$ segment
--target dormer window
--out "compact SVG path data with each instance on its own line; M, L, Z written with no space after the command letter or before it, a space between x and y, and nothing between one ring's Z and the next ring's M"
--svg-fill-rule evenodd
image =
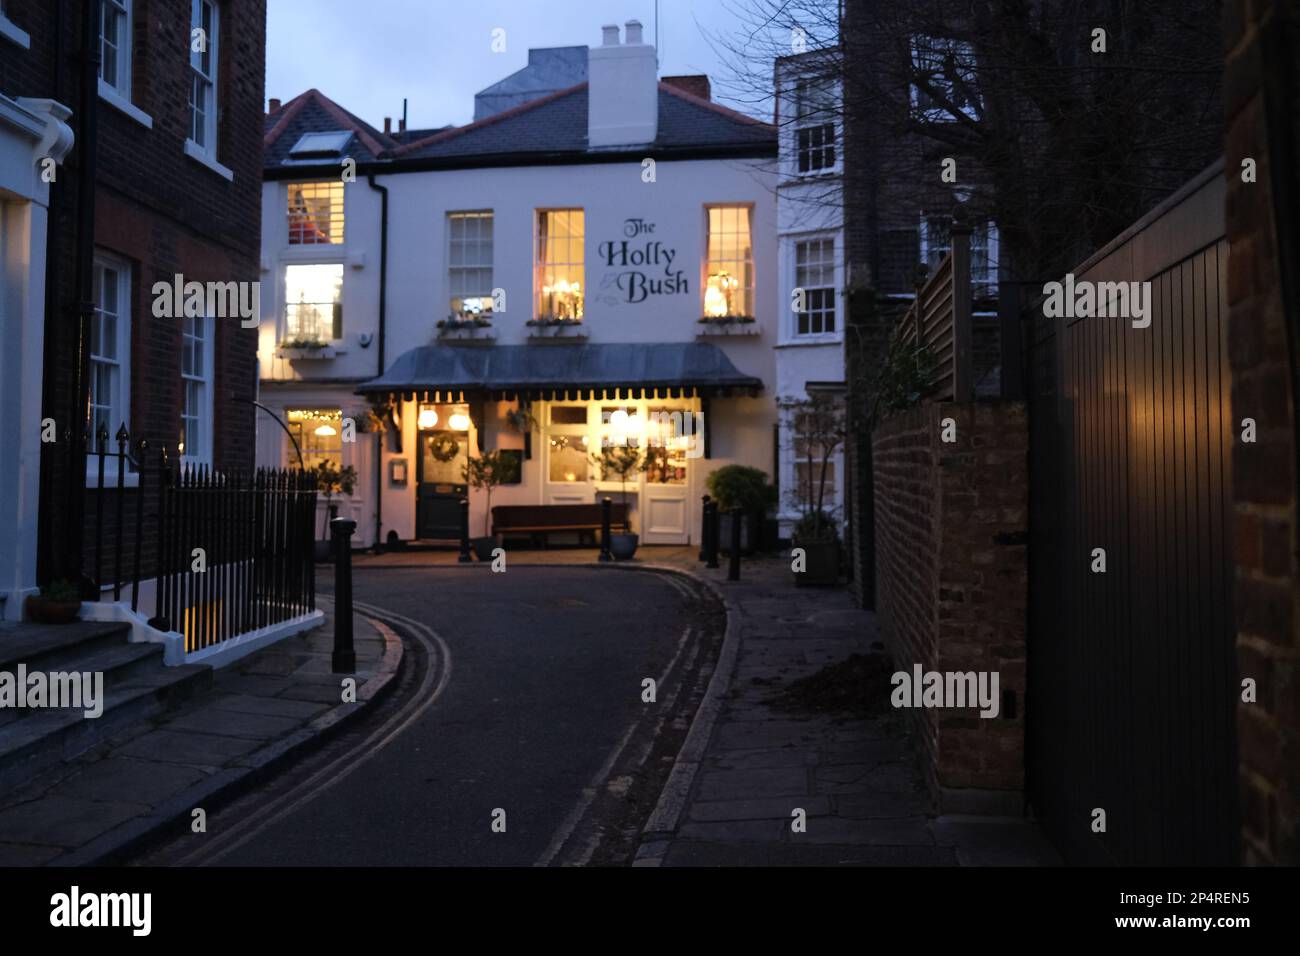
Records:
M803 79L795 87L795 126L797 171L802 174L820 172L832 169L836 166L836 131L835 122L836 108L833 79Z

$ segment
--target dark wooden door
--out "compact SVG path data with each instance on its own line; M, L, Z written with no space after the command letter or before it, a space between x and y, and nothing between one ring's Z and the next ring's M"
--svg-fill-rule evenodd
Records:
M416 535L421 539L459 539L461 532L460 501L467 496L468 488L463 476L468 453L468 434L448 431L420 432L417 457Z

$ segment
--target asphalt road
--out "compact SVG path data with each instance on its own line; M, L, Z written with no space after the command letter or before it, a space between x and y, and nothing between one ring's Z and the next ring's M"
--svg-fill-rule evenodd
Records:
M254 792L210 813L207 835L186 835L138 862L243 866L520 865L563 861L568 833L621 833L625 844L637 828L636 813L649 813L713 661L718 610L663 574L535 566L494 574L483 567L357 570L353 576L356 600L420 622L435 631L447 653L425 654L423 642L407 639L407 661L397 690L348 733ZM384 718L436 693L436 699L395 735L373 736ZM279 803L277 818L251 835L222 837L259 809ZM642 681L669 676L656 705L642 703ZM609 794L636 782L635 800L610 801ZM505 810L505 832L493 832L496 810Z

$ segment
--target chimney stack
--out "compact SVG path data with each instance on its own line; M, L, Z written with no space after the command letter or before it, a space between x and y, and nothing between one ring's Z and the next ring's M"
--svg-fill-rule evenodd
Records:
M282 107L282 101L278 98L271 98L269 102L269 112L272 113L277 112Z
M392 131L392 118L385 115L384 122L384 135L391 135Z
M657 135L658 103L658 81L656 52L654 47L644 42L642 25L634 19L625 24L625 43L619 44L619 27L603 26L603 45L588 50L588 144L590 148L621 147L653 143Z
M404 117L399 120L399 131L401 134L405 134L407 127L407 121L405 117Z

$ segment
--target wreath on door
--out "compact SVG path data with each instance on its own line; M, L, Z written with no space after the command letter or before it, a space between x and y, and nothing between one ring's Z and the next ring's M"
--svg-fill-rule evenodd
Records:
M459 451L459 443L451 434L443 433L433 437L430 441L430 452L438 462L449 462L455 459Z

